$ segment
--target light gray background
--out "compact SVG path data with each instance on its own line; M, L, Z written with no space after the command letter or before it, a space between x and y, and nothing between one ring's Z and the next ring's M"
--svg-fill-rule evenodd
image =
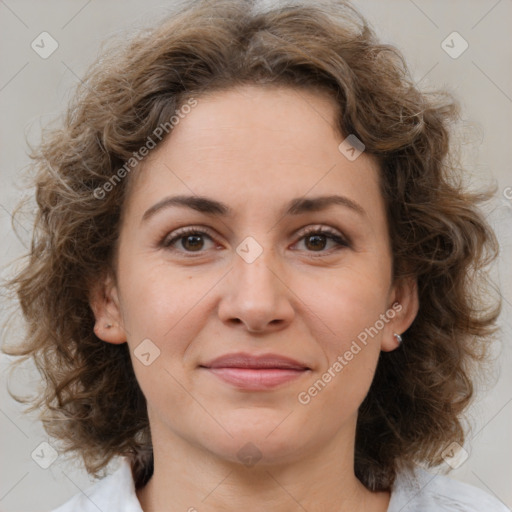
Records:
M489 390L479 392L479 400L470 411L475 428L465 447L471 456L450 476L477 486L498 497L511 509L512 502L512 448L511 444L512 404L511 344L512 326L512 257L512 204L511 141L512 87L511 0L395 0L391 1L357 0L353 3L365 14L383 40L397 45L405 54L415 79L424 87L445 86L459 97L463 106L465 123L461 131L468 141L463 148L464 162L473 185L497 183L498 189L493 206L486 211L500 238L502 254L494 269L494 280L501 288L503 303L501 344L497 348L496 385ZM7 263L22 253L28 240L27 224L19 226L23 243L12 233L10 213L21 197L29 193L20 179L20 172L27 164L25 137L37 142L40 127L64 109L74 86L99 52L101 42L107 37L160 19L171 5L172 1L56 0L0 0L0 41L2 64L0 68L1 143L0 236L2 243L1 259L3 278L10 274ZM63 461L61 456L45 471L31 459L31 453L42 441L50 441L39 423L22 414L21 409L6 393L5 376L8 358L1 356L0 452L3 462L0 471L0 511L47 511L91 485L92 481L79 466L73 467ZM60 47L47 59L43 59L32 50L30 44L42 31L48 31L57 41ZM470 46L457 60L452 58L441 48L441 42L454 31L458 31ZM15 382L17 392L37 383L37 376L27 372L24 382ZM10 332L9 342L17 337L20 331L14 328ZM6 300L2 301L2 320L6 317Z

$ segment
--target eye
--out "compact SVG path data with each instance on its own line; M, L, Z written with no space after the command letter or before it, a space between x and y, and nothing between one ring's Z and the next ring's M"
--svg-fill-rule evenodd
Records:
M160 245L164 248L174 250L178 250L182 249L186 252L201 252L205 244L204 238L206 238L213 242L212 236L204 228L200 229L192 227L187 227L174 232L171 237L168 236L163 239ZM174 247L177 243L178 241L178 247Z
M205 239L214 244L214 234L205 228L191 227L187 227L178 230L168 235L160 242L160 246L166 249L174 251L183 251L188 254L205 252L202 249L209 249L205 245ZM350 247L350 242L337 231L330 228L320 226L313 226L299 233L300 239L295 243L304 242L307 252L314 252L324 254L332 251L325 250L330 241L334 246L334 250Z
M299 242L303 241L309 252L318 252L323 253L331 251L324 251L329 241L334 244L334 250L350 247L350 242L337 231L326 227L311 227L301 233L300 232L301 237Z

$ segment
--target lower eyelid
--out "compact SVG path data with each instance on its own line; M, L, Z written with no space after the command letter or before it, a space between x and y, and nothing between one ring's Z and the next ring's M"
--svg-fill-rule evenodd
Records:
M167 249L171 248L175 244L188 236L200 236L211 241L212 243L216 243L214 238L205 232L193 232L187 233L178 234L170 238L165 236L161 243L161 246ZM189 253L193 253L195 251L188 251Z
M295 235L296 239L294 245L304 240L309 236L318 235L323 236L332 241L338 246L334 249L350 248L352 244L348 238L336 230L327 228L324 226L315 226ZM203 227L195 227L191 226L185 229L180 233L178 229L176 234L170 238L171 233L169 233L160 241L159 246L170 250L174 249L172 246L187 236L197 235L209 240L217 246L216 236ZM195 251L189 251L176 249L179 252L183 252L189 254L201 254L205 250ZM332 250L310 251L305 251L310 253L326 254L333 251Z
M351 243L348 237L341 233L336 230L331 229L324 227L320 227L310 229L297 235L299 241L309 236L318 235L324 236L328 239L332 240L342 245L350 246Z
M206 253L211 250L218 250L219 248L216 240L206 233L191 233L178 235L166 243L165 239L161 242L161 247L166 250L188 255L189 257L198 256ZM335 246L330 248L317 251L308 251L307 249L301 250L312 256L326 256L343 249L346 249L351 247L350 243L345 239L337 235L326 234L322 233L313 233L309 234L303 235L292 245L296 245L304 241L307 237L315 234L319 234L334 242ZM188 251L181 247L172 247L176 244L179 243L182 238L194 235L201 235L212 243L213 247L196 251ZM300 251L300 249L291 249L296 251Z
M331 235L327 234L321 234L324 236L335 244L335 247L326 250L314 251L305 251L314 255L315 253L319 255L324 255L329 254L335 251L342 249L350 248L351 246L349 242L343 238L336 235L336 236ZM305 235L298 240L294 245L304 241L307 237L313 235Z

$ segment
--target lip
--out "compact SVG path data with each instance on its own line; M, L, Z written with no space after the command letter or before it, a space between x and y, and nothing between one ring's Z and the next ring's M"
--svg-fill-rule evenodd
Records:
M234 368L257 369L284 369L301 370L310 369L307 365L286 356L269 353L257 355L240 352L238 353L232 353L223 355L201 365L208 368Z
M219 357L199 366L207 370L224 381L241 389L254 391L271 389L299 378L311 370L307 365L288 357L276 354L267 354L255 355L244 353L231 353Z

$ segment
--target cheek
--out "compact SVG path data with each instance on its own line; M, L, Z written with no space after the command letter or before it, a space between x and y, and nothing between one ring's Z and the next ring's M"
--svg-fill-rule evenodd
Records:
M123 294L123 314L125 322L128 345L136 378L149 404L165 404L164 410L180 410L185 405L194 406L181 386L189 387L185 355L190 343L198 336L208 315L201 299L212 285L208 279L192 281L186 273L171 273L169 269L159 265L148 265L145 269L141 266L129 268L125 267ZM158 414L162 413L157 406Z
M316 384L311 394L323 394L318 403L327 401L334 406L343 406L349 409L361 403L371 384L380 353L383 323L380 319L385 312L388 282L382 273L376 272L370 268L359 268L354 267L341 270L334 276L326 276L325 280L316 280L313 293L309 293L306 310L310 311L310 333L323 353L322 364L310 384ZM299 293L305 294L305 289Z
M128 336L133 343L145 337L154 338L160 345L166 339L176 339L175 333L179 332L186 323L189 329L196 324L190 322L190 318L201 305L201 299L209 287L213 286L208 279L194 279L183 270L174 271L164 263L141 257L139 261L131 260L120 266L120 288L122 292L122 305L123 315Z
M370 267L357 267L353 265L323 275L318 275L313 279L307 280L297 280L295 289L299 297L305 298L304 302L311 311L315 313L316 321L320 333L326 334L330 345L341 350L347 342L355 338L367 328L374 325L386 308L389 286L389 281L386 274Z

